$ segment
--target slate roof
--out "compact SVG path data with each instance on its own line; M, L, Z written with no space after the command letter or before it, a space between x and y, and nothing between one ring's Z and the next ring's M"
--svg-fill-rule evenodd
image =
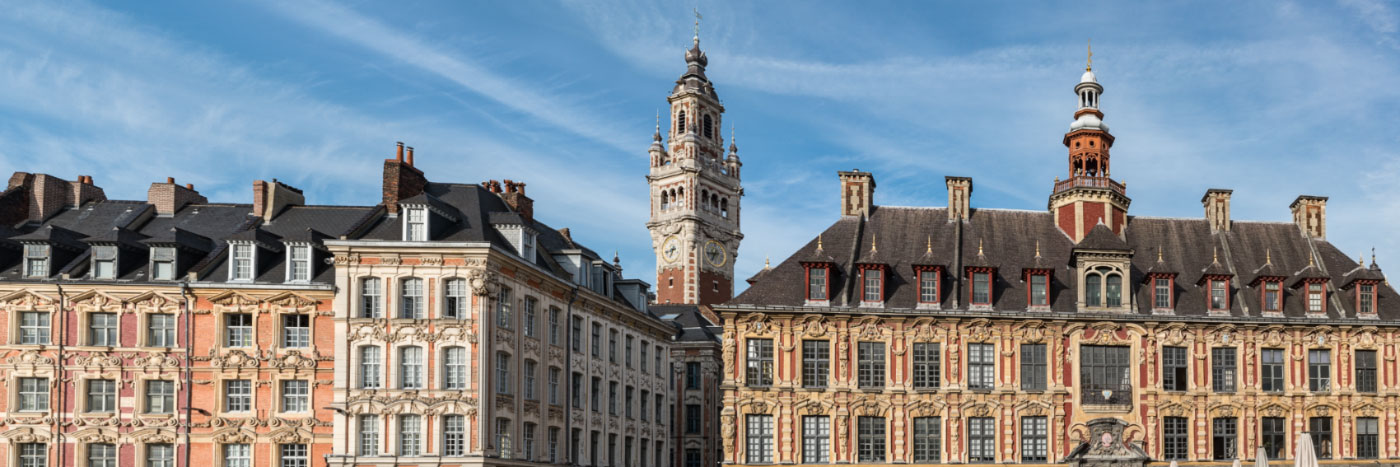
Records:
M675 340L685 342L719 342L723 331L722 327L706 318L697 305L658 304L650 306L650 311L660 318L672 324L679 330Z
M918 263L945 266L940 313L968 313L966 270L973 265L994 268L993 312L1024 312L1027 308L1027 285L1021 275L1026 269L1051 268L1050 313L1077 313L1077 279L1074 250L1132 250L1130 285L1137 314L1152 315L1152 289L1144 283L1148 273L1176 274L1174 316L1206 316L1206 288L1197 282L1208 273L1232 276L1230 317L1261 317L1259 290L1249 283L1261 274L1294 278L1297 274L1327 276L1329 292L1328 318L1356 318L1355 303L1341 288L1360 278L1384 280L1379 267L1358 268L1358 263L1325 240L1305 238L1291 222L1234 221L1230 231L1212 233L1206 220L1129 216L1123 239L1099 225L1077 245L1057 228L1049 212L988 209L972 209L967 222L948 222L947 209L876 206L867 218L842 217L819 234L824 249L818 251L815 237L782 262L752 278L750 287L722 307L767 307L817 310L805 305L804 264L819 261L833 264L830 307L857 309L861 312L917 312L918 288L913 266ZM859 308L855 276L858 264L883 263L890 270L883 309ZM1388 283L1378 288L1378 313L1381 320L1400 320L1400 297ZM1284 317L1306 318L1301 290L1284 288ZM877 252L870 252L872 237L877 243ZM1308 267L1310 255L1315 266Z

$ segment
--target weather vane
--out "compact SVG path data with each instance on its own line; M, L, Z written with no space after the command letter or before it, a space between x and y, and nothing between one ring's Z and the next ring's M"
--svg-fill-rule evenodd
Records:
M698 12L698 7L693 9L696 20L695 19L694 32L694 39L698 40L699 30L699 23L703 16Z
M1092 71L1092 48L1091 39L1089 39L1088 44L1088 56L1086 66L1086 71ZM697 27L697 38L698 36L698 25Z

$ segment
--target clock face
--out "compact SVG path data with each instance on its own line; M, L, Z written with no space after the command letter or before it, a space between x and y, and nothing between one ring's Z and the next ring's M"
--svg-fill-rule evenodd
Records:
M663 243L662 250L663 258L668 262L675 262L679 257L679 241L674 237L670 237Z
M717 267L724 265L727 260L726 252L722 245L716 241L710 240L706 245L704 251L705 258L712 266Z

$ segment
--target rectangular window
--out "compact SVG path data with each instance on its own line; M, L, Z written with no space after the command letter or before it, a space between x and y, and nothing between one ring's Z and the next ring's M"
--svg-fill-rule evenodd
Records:
M233 273L231 279L237 281L250 281L253 279L254 265L254 246L250 244L233 244L232 249L233 261L232 265Z
M286 380L281 383L282 389L282 412L305 412L309 411L310 405L310 392L309 382L305 380Z
M1022 462L1035 462L1042 463L1046 461L1048 449L1047 438L1047 419L1043 417L1021 417L1021 452Z
M746 462L751 463L771 463L773 459L773 423L771 415L763 415L751 414L746 417L747 428L746 433Z
M1357 418L1356 441L1356 457L1364 459L1374 459L1378 457L1378 418L1363 417Z
M602 394L601 381L601 377L593 377L591 384L591 407L594 412L601 412L602 407L601 400Z
M537 365L535 361L525 359L522 370L523 374L523 395L526 400L538 400L536 387L537 389Z
M443 316L448 319L464 319L468 317L467 309L468 303L466 280L455 278L446 281L445 288L445 296L446 300L444 305Z
M23 412L45 412L49 410L49 382L48 378L23 377L19 379L19 410Z
M940 302L939 291L939 278L938 271L930 270L921 270L919 273L919 282L920 286L919 291L919 302L933 304Z
M29 345L46 345L50 343L51 333L51 316L46 312L32 312L21 312L20 333L20 344Z
M1154 279L1154 308L1161 309L1171 309L1171 279L1159 277Z
M991 305L991 283L990 285L991 275L987 272L976 272L972 274L973 278L973 288L971 304L978 305Z
M822 340L803 340L802 345L802 383L804 388L826 388L829 382L830 358L830 342Z
M280 456L280 462L279 467L309 467L309 452L306 444L279 444ZM173 448L171 452L173 460Z
M937 389L941 383L941 345L937 343L914 343L912 350L912 365L913 385L915 389Z
M358 416L358 454L362 456L375 456L380 454L379 444L380 442L380 419L378 414L364 414Z
M550 368L548 378L548 400L551 405L560 405L561 403L559 396L560 392L560 386L561 370L557 368Z
M223 446L223 456L224 462L222 467L251 467L251 446L247 444L228 444Z
M17 445L19 467L48 467L47 456L47 444L41 443L21 443Z
M885 429L885 418L879 417L860 416L857 420L858 424L857 455L859 462L882 462L886 460L885 446L886 442Z
M251 314L241 313L224 314L225 324L225 347L252 347L254 339L253 330L253 318Z
M615 328L609 331L609 363L618 363L618 348L617 350L618 332Z
M1034 306L1048 306L1048 276L1044 274L1031 274L1029 277L1030 281L1029 298L1029 305Z
M702 376L701 373L701 366L699 362L688 362L685 364L686 372L686 389L700 389Z
M535 445L535 432L537 425L529 422L522 423L522 441L520 457L526 460L533 460ZM630 436L629 439L628 437L630 445Z
M1280 460L1285 458L1285 450L1287 443L1287 429L1285 423L1285 419L1281 417L1263 417L1261 421L1261 444L1269 460Z
M25 245L25 276L31 278L40 278L49 276L48 257L49 246L45 245Z
M991 390L994 385L994 366L995 354L992 344L982 343L970 343L968 347L968 388L975 390Z
M178 257L174 248L166 247L151 247L152 272L151 276L153 280L173 280L175 275L175 269L177 258Z
M383 294L382 281L378 278L365 278L360 283L361 287L360 306L361 312L359 317L366 318L379 318L383 317L383 304L382 300Z
M747 356L746 361L747 367L746 382L749 387L766 387L771 386L773 377L773 348L771 339L747 339Z
M1264 281L1264 311L1270 311L1274 312L1281 311L1281 281Z
M1130 377L1130 360L1128 347L1104 346L1081 346L1081 382L1083 403L1087 405L1126 405L1131 403L1132 388Z
M583 384L583 375L576 372L572 374L571 391L571 402L573 408L582 408L583 406L584 389Z
M427 241L427 209L420 207L406 209L406 220L405 241Z
M175 385L173 381L161 380L148 380L145 384L145 413L152 414L166 414L173 413L175 405Z
M421 319L425 318L425 298L424 283L422 279L416 278L405 278L401 284L401 305L399 318L406 319Z
M830 419L826 416L802 416L802 423L803 463L829 463L830 441Z
M464 456L466 453L466 432L465 417L461 415L446 415L443 420L443 450L445 456L454 457Z
M878 269L866 269L862 271L863 279L863 301L874 303L883 301L883 271Z
M423 348L415 346L408 346L400 349L400 360L399 364L400 378L400 389L424 389Z
M290 348L301 348L310 347L310 316L303 314L284 314L282 317L282 346Z
M1216 418L1212 420L1212 454L1214 460L1229 460L1236 458L1237 448L1237 418Z
M311 278L312 266L310 245L294 245L289 248L290 252L290 267L288 280L295 282L308 282Z
M634 402L634 388L629 386L630 387L625 388L624 409L624 414L628 419L634 418L633 412Z
M885 381L885 347L883 342L859 342L858 347L858 386L863 389L879 389L884 387Z
M1314 282L1314 283L1307 283L1307 301L1308 307L1307 311L1310 313L1323 313L1323 298L1324 300L1323 284Z
M1333 450L1332 447L1332 419L1327 417L1313 417L1308 420L1308 432L1312 439L1314 449L1318 459L1331 459Z
M640 344L639 351L640 351L639 364L640 370L644 375L647 371L648 351L649 345L647 341L643 340Z
M421 416L414 414L398 415L399 428L398 453L401 456L418 456L421 451L422 442L421 435Z
M536 309L537 305L537 299L526 296L523 301L522 332L526 337L537 337L535 332L537 315Z
M558 455L558 451L560 439L560 428L554 427L550 427L548 430L548 457L544 460L549 463L557 463L559 460Z
M661 376L663 371L662 361L663 359L663 352L661 346L656 346L654 354L654 369L656 376Z
M1377 391L1376 365L1376 351L1372 350L1357 350L1355 354L1355 373L1356 389L1358 392L1373 393Z
M700 449L685 449L685 467L702 467L702 459Z
M117 452L115 444L105 443L95 443L87 445L87 455L88 467L117 467Z
M115 380L89 380L87 383L87 403L86 412L95 413L104 413L115 412L116 408L117 386Z
M557 346L560 345L561 324L560 322L562 310L551 306L548 313L548 330L549 334L548 339L549 344Z
M642 390L640 400L640 408L639 412L641 420L644 422L648 421L649 415L648 407L650 398L650 391L646 390Z
M1212 361L1211 370L1212 388L1215 392L1224 393L1228 393L1235 392L1236 386L1236 349L1232 348L1212 348Z
M655 406L655 420L658 424L663 422L663 410L665 407L663 403L663 394L656 394L654 408Z
M1046 387L1047 366L1046 359L1046 346L1042 344L1021 344L1021 388L1025 391L1044 391Z
M913 419L914 425L914 441L913 454L915 462L936 463L941 462L942 421L940 417L916 417Z
M496 357L496 394L511 394L510 368L510 354L503 352L498 352Z
M618 382L609 382L609 398L608 402L609 408L609 413L612 415L618 415Z
M96 279L109 280L116 278L117 247L113 246L93 246L93 276Z
M1363 313L1374 314L1376 311L1374 306L1375 298L1375 286L1371 284L1360 284L1358 287L1358 313Z
M466 351L465 347L455 346L444 349L443 363L444 367L443 388L449 390L466 390L467 366L468 365Z
M1260 359L1261 387L1263 391L1270 392L1280 392L1284 391L1284 353L1282 349L1262 349Z
M1187 375L1187 369L1188 361L1186 347L1171 347L1169 346L1162 349L1162 378L1164 389L1168 391L1186 391L1188 382Z
M702 426L702 410L700 405L694 404L687 404L685 407L685 429L687 434L693 434L700 433Z
M173 347L175 344L176 330L176 322L174 314L162 314L150 314L148 320L147 346L156 347Z
M374 346L364 346L360 348L360 374L359 376L360 388L365 389L377 389L381 387L382 362L381 357L380 347Z
M973 417L968 419L968 461L976 463L989 463L995 461L995 428L994 419L990 417Z
M633 368L633 351L634 337L629 335L625 337L624 356L624 360L626 368Z
M116 346L120 345L118 339L118 330L117 315L114 313L91 313L89 316L90 320L88 337L89 345L98 346Z
M225 397L224 410L227 412L247 412L252 410L252 382L249 380L229 380L225 382Z
M1163 418L1163 452L1164 460L1186 460L1189 452L1189 439L1188 422L1185 417L1172 417L1168 416Z
M571 330L571 348L574 353L582 353L582 342L583 336L582 332L583 318L578 316L572 317Z
M816 301L827 300L827 268L812 267L808 269L808 292L807 299Z
M145 467L174 467L175 450L173 444L166 443L146 444L146 462ZM304 456L301 464L288 464L284 461L281 467L307 467Z
M1324 349L1313 349L1308 352L1309 361L1308 366L1309 389L1314 392L1330 391L1330 350Z
M591 354L593 358L601 358L602 328L601 323L592 323L591 350Z
M1216 280L1214 279L1210 281L1210 308L1217 311L1229 309L1227 296L1228 290L1228 281L1224 280Z

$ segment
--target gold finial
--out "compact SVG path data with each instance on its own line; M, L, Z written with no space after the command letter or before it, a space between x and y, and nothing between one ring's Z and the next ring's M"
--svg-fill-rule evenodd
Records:
M871 252L877 252L877 248L876 239L875 235L872 234Z
M1158 255L1157 261L1159 262L1163 262L1163 250L1161 246L1159 244L1158 251Z
M1309 267L1314 267L1315 265L1315 260L1313 256L1311 255L1309 255Z
M1092 71L1092 46L1091 39L1089 39L1087 45L1088 43L1088 56L1086 66L1086 71ZM698 36L698 25L697 27L697 38Z
M931 244L931 235L928 235L927 240L926 249L926 253L932 253Z
M819 236L817 246L817 250L820 251L823 249L822 239L822 235L820 233Z
M765 264L764 269L766 270L771 269L770 260L769 256L765 256Z
M1041 258L1040 245L1040 241L1038 240L1036 241L1035 250L1035 257L1037 258Z
M1217 247L1213 247L1213 263L1218 263L1218 249Z
M1359 256L1359 266L1364 267L1365 267L1365 263L1364 254Z
M1375 249L1373 246L1371 249L1371 264L1374 268L1376 261Z
M1271 264L1271 249L1266 249L1266 264Z
M978 255L979 256L983 256L983 243L982 239L979 238Z

